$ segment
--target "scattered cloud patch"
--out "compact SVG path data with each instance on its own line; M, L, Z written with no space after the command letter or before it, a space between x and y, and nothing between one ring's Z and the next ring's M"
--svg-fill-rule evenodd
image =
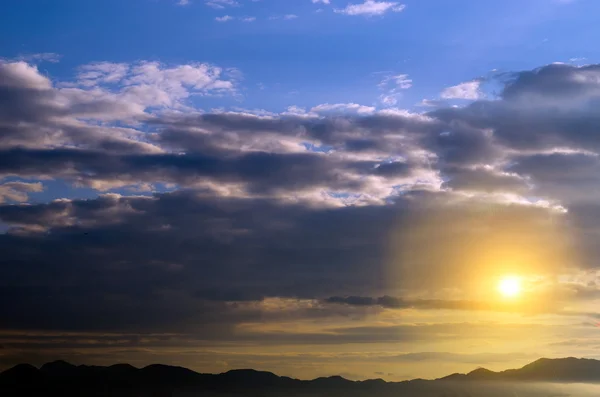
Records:
M227 15L220 17L216 17L215 20L219 22L226 22L234 19L233 17L229 15Z
M316 106L311 109L311 112L316 113L339 112L354 112L361 115L370 114L375 111L375 107L361 105L354 103L350 103L328 104L329 103Z
M60 54L49 52L41 53L27 54L17 57L17 60L34 63L41 62L58 63L62 57Z
M4 183L0 183L0 204L8 202L18 202L16 203L26 202L28 199L28 193L35 192L39 192L43 191L43 187L42 183L38 182L33 183L21 182L6 182Z
M397 104L401 91L412 87L413 80L409 78L407 74L397 74L397 75L386 73L381 81L379 82L378 87L383 93L380 95L379 99L382 104L386 106L393 106Z
M233 0L208 0L210 1L205 1L205 5L217 9L223 9L227 7L236 7L240 6L240 2Z
M373 16L383 15L388 12L400 12L405 9L405 5L401 4L398 2L378 1L374 0L365 0L365 2L360 4L348 4L344 9L335 9L334 11L337 13L354 16L358 15Z
M476 100L482 98L483 94L480 89L481 85L481 80L474 80L472 81L466 82L453 86L444 89L440 95L444 99L457 99Z
M432 99L422 99L417 105L417 106L424 107L438 107L445 106L446 102L444 101Z
M271 20L277 20L281 19L286 20L290 20L297 19L298 17L298 15L294 14L287 14L285 15L274 15L269 17L268 19Z
M122 63L117 63L101 62L99 63L94 63L81 66L77 76L78 84L83 86L90 87L102 84L114 84L120 82L127 74L130 70L130 65Z

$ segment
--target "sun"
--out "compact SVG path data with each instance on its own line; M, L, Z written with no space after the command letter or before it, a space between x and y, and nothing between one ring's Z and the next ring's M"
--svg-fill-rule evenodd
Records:
M521 291L521 281L519 277L513 276L508 276L501 279L498 284L498 290L503 296L511 298L515 297L519 295Z

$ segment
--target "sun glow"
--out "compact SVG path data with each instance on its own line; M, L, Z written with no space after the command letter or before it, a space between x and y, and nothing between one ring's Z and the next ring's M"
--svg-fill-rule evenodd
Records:
M512 276L508 276L501 279L498 284L498 290L503 296L511 298L519 295L521 291L521 281L519 277Z

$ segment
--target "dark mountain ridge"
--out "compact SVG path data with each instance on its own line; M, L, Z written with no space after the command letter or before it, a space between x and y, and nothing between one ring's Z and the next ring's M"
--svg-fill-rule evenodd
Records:
M352 381L339 376L325 377L309 380L302 380L278 376L273 373L248 369L233 370L219 374L201 374L186 368L156 364L139 369L128 364L118 364L106 367L81 365L77 366L63 361L54 361L37 368L28 364L21 364L0 373L0 395L13 396L36 396L40 395L59 396L188 396L200 394L205 395L278 395L284 392L289 395L331 395L344 394L361 395L367 392L396 393L418 393L422 395L444 395L434 393L440 386L473 384L541 382L582 383L600 383L600 360L579 359L571 357L560 359L540 359L521 368L495 372L481 367L467 374L454 374L434 380L417 379L399 382L389 382L379 379Z

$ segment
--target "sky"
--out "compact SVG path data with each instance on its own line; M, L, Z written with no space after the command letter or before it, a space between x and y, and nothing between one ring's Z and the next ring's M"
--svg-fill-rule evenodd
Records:
M434 378L483 366L495 370L518 367L538 358L575 356L600 359L600 280L597 239L600 234L600 51L592 39L600 35L600 3L592 0L417 0L4 0L0 17L0 296L0 370L25 361L37 365L60 358L78 364L173 364L212 374L238 368L252 368L304 379L334 375L355 379Z

